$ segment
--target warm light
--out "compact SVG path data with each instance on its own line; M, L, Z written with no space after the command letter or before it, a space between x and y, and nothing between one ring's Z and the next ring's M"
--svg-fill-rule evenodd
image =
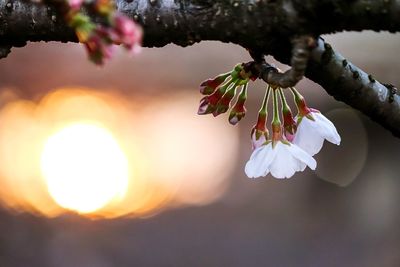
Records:
M128 186L128 162L126 157L111 133L104 128L92 124L78 123L63 128L47 139L41 157L41 170L47 182L48 190L53 199L64 208L73 210L83 213L89 213L101 209L113 200L124 196Z
M190 205L206 205L220 198L229 186L238 153L238 129L226 123L226 117L216 118L196 116L198 97L197 92L171 93L157 97L118 95L115 90L93 90L82 88L65 88L55 90L35 101L28 101L13 95L14 90L0 90L0 205L17 212L27 212L53 217L72 210L92 219L105 218L115 218L120 216L141 217L154 215L165 210Z

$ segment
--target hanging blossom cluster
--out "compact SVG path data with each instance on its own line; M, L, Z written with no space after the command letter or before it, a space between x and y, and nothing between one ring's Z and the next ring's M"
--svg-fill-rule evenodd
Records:
M270 175L280 179L292 177L296 172L304 171L307 166L312 170L316 169L317 164L313 156L320 151L325 140L337 145L340 144L341 139L333 123L317 110L307 106L304 97L294 88L283 88L267 85L265 95L258 116L257 122L251 130L251 139L253 151L251 156L245 167L245 173L250 178L255 178ZM211 114L216 116L229 111L229 122L235 126L246 114L245 102L246 102L249 81L259 78L246 68L246 64L239 64L232 71L203 82L200 87L201 94L206 95L201 99L198 111L198 115ZM293 116L292 110L288 104L284 91L290 91L297 109L297 115ZM268 128L268 105L272 94L272 109L271 134ZM235 104L231 104L239 88L240 90Z
M60 9L64 10L65 18L67 22L75 31L79 42L83 43L88 53L89 59L96 64L103 65L107 60L111 58L115 49L115 45L121 45L127 50L135 53L139 51L141 47L142 37L142 29L135 22L124 15L116 11L114 2L111 0L64 0L63 5ZM100 23L95 22L81 11L83 4L87 7L99 17Z

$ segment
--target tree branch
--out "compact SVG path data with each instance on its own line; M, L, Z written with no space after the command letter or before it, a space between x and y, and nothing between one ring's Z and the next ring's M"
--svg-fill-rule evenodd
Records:
M396 93L395 87L382 84L350 62L346 60L343 56L334 51L329 44L320 39L317 48L313 50L306 75L312 80L318 83L331 95L336 99L343 102L360 111L393 133L396 137L400 137L400 97Z
M290 64L292 68L283 73L279 72L279 70L272 66L264 62L258 66L262 69L258 69L259 77L269 84L273 86L277 86L283 88L294 87L304 76L310 56L312 50L316 44L315 39L309 36L305 35L293 39L292 44L293 47L291 57Z
M400 0L369 1L363 0L209 0L117 0L117 9L141 24L145 29L144 46L151 47L160 47L170 43L185 46L204 40L215 40L234 43L262 55L272 55L283 63L292 64L294 68L283 75L269 71L262 74L267 81L281 85L292 85L302 77L306 66L306 76L323 86L328 93L340 100L361 111L400 137L400 97L394 94L394 89L378 82L335 52L330 46L319 40L316 48L311 51L291 45L291 41L300 36L310 36L317 39L319 35L341 31L382 30L394 32L400 31ZM52 8L38 5L26 0L0 0L0 57L5 56L11 46L22 46L28 41L77 41L74 34Z

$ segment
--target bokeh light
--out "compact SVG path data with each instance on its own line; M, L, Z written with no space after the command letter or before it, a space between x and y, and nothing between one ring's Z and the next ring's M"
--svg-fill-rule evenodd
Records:
M355 180L364 168L367 159L368 151L368 138L366 130L357 112L349 108L338 108L328 112L325 114L335 125L339 129L342 140L340 146L333 145L326 141L322 153L315 156L319 164L315 172L322 179L341 186L347 186Z
M127 160L120 148L117 142L108 131L98 126L87 123L78 123L66 127L60 130L48 138L44 147L41 157L41 168L48 187L49 193L60 206L83 213L93 212L99 209L116 197L122 198L124 195L128 186L128 165Z
M62 88L49 93L37 101L26 101L16 96L10 97L11 92L3 89L2 107L0 111L0 163L0 200L7 207L17 211L27 211L53 217L66 212L77 212L93 218L125 216L148 216L169 208L175 208L187 205L204 205L212 202L221 197L229 184L229 177L234 167L238 149L238 133L235 128L212 118L200 117L196 115L197 95L187 93L171 94L157 98L144 97L130 98L120 96L114 91L96 91L84 88Z

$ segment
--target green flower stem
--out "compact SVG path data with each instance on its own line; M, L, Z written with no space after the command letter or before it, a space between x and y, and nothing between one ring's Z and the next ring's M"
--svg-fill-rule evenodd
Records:
M267 106L269 99L271 88L268 84L267 87L267 89L265 94L264 97L261 107L259 111L259 114L265 114L265 116L268 112L267 111Z
M233 81L229 84L226 94L228 94L235 95L236 93L236 89L240 81L241 80L237 79Z
M245 101L247 98L248 88L248 84L246 83L247 84L243 85L238 97L239 101Z
M290 111L291 113L291 110L288 104L287 103L286 98L283 92L282 88L277 89L279 90L280 98L281 96L282 110L285 111Z
M273 96L273 120L272 124L275 125L281 124L279 113L278 96L278 89L274 89Z
M300 101L304 99L304 97L293 87L290 88L290 89L295 99L295 101L297 104L299 100Z

